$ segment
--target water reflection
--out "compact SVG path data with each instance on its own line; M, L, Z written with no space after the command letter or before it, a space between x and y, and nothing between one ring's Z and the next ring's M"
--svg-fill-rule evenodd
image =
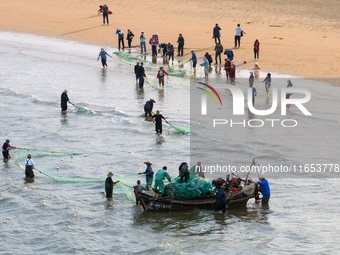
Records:
M158 90L158 101L163 102L164 98L164 90Z
M67 113L68 112L61 112L61 120L60 120L62 125L67 125L68 124Z
M107 69L106 68L102 68L101 73L101 82L104 83L106 82L107 74L107 70L106 72Z

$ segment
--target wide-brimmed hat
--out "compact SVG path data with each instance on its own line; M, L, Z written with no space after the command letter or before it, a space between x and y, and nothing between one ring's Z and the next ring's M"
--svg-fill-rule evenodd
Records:
M114 174L111 172L110 171L107 175L108 177L112 177Z
M150 98L150 102L151 100L154 104L155 103L157 102L155 100Z
M30 158L33 156L30 154L28 154L27 157Z
M144 162L144 164L151 165L153 164L149 161L145 161L147 162Z

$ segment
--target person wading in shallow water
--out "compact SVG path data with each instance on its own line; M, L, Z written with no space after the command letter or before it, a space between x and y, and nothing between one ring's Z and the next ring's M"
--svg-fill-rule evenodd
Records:
M162 119L164 119L167 124L169 122L164 118L162 114L161 115L159 110L157 110L155 115L154 115L151 117L155 120L153 121L155 124L155 130L157 134L162 134Z
M114 185L118 183L119 181L119 180L115 182L113 182L112 177L114 174L111 172L110 171L107 175L106 182L105 180L105 185L106 197L108 198L112 198L113 190Z
M68 93L67 95L68 92L66 88L61 95L61 111L63 112L67 111L67 102L71 103L68 97Z
M17 149L16 148L15 146L11 146L10 144L10 140L8 139L6 139L6 140L2 147L2 154L4 159L6 159L6 160L11 158L9 154L9 150L13 149Z
M33 155L29 154L28 153L27 158L25 161L25 172L26 178L29 177L29 178L33 178L35 177L34 172L34 162L32 158L32 156Z

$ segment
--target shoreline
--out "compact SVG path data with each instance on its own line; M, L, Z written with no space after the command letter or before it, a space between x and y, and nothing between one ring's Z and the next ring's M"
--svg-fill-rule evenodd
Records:
M129 27L136 35L131 45L139 45L138 35L144 30L148 40L154 32L160 35L160 43L171 42L175 47L175 53L177 53L176 44L178 34L182 33L185 39L184 57L175 59L182 60L188 57L191 49L195 49L199 62L205 52L209 52L214 58L212 32L215 22L221 26L221 42L224 49L232 47L236 24L240 23L242 28L246 33L241 40L241 48L233 49L235 57L234 61L236 65L246 69L252 69L255 62L259 62L262 71L293 75L308 79L314 79L340 86L340 67L337 62L340 58L340 46L334 42L340 41L340 20L335 20L336 10L333 6L322 8L322 13L327 11L328 19L323 19L321 14L313 15L320 12L313 3L308 6L301 4L299 0L294 0L284 5L277 0L269 4L264 0L259 0L256 5L250 0L232 1L225 3L219 0L206 6L206 1L197 1L189 0L184 7L179 0L174 0L171 6L150 0L145 0L143 5L133 8L135 2L127 0L117 4L112 1L105 2L113 12L109 17L110 25L102 25L102 15L97 14L98 6L103 3L97 1L93 2L77 0L71 0L67 7L58 1L46 2L42 0L19 0L14 2L0 3L0 8L3 14L0 18L0 30L40 35L110 47L117 47L117 37L114 33L117 27L121 28L125 34ZM258 38L260 42L260 60L253 61L253 41ZM337 4L335 0L325 0L328 2ZM266 12L266 7L271 7L271 12ZM151 47L147 43L147 51L151 51Z

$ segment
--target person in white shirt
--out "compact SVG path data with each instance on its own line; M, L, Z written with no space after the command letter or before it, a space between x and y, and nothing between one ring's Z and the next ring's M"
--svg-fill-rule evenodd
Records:
M234 48L239 48L240 46L240 40L244 33L245 34L246 34L242 29L240 26L240 24L237 24L237 26L235 30L236 30L234 41L235 45Z
M32 156L33 155L29 154L28 153L27 158L25 161L25 173L26 177L33 178L34 178L34 162L32 158Z

